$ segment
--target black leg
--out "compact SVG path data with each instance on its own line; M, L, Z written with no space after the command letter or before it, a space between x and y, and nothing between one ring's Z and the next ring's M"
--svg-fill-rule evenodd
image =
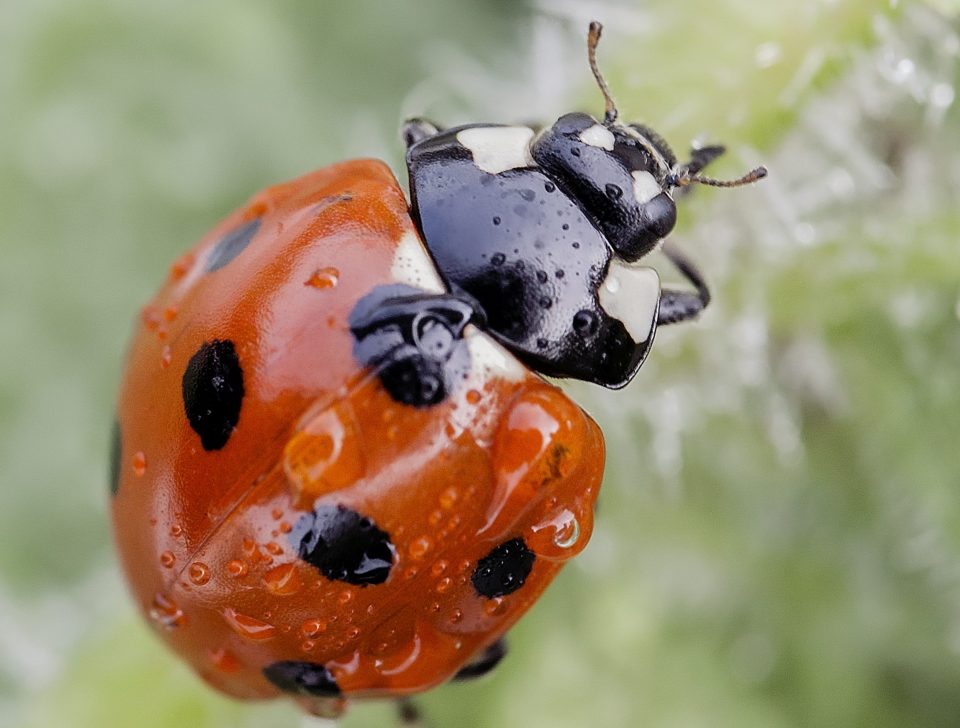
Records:
M427 728L423 716L420 710L414 702L408 697L397 699L396 703L398 724L406 728Z
M668 288L661 291L658 325L665 325L689 320L696 317L709 304L711 297L709 289L703 277L693 263L675 247L665 244L662 250L666 256L686 279L696 288L695 292L677 290Z
M489 673L500 663L507 653L507 643L502 637L479 654L453 677L453 681L464 681L478 678Z
M690 160L685 166L689 174L697 174L726 151L725 147L720 145L712 145L696 148L692 148L690 154Z
M421 118L413 118L405 121L401 128L401 135L405 144L408 149L418 142L435 135L442 130L431 122Z

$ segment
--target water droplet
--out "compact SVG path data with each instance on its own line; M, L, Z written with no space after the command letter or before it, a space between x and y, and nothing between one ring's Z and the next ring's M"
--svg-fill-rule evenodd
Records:
M156 331L160 324L161 319L154 305L147 305L141 311L141 320L146 327L147 328L152 331Z
M504 597L494 597L496 598L486 600L483 606L484 612L489 616L497 616L503 614L506 609L505 601Z
M563 223L561 227L563 228L561 229L565 231L569 230L570 226L568 223Z
M230 651L225 648L220 648L216 650L209 650L207 654L210 661L213 666L220 671L229 673L236 672L242 666L240 662Z
M162 593L157 593L154 597L148 612L150 618L161 627L167 630L170 630L181 627L185 624L186 620L184 613L174 601Z
M608 183L605 188L605 192L608 198L614 201L618 200L622 197L623 193L623 189L619 186L612 183Z
M266 572L263 577L263 582L269 592L276 595L283 596L294 594L300 590L301 586L301 582L298 569L294 563L287 563L275 567Z
M557 269L555 273L555 277L558 279L562 279L565 275L565 271L562 269Z
M231 628L240 636L251 641L265 641L274 638L276 634L276 626L238 612L231 608L224 608L223 613L224 619Z
M359 627L354 626L347 631L346 635L348 640L354 640L359 636L361 631Z
M265 544L265 549L271 554L275 555L279 555L283 554L283 547L277 543L272 541Z
M145 473L147 464L145 455L142 451L138 451L133 455L132 462L132 466L135 477L142 477Z
M342 590L338 595L338 601L341 605L345 605L351 602L354 596L352 591L348 590Z
M175 538L179 538L183 535L184 531L182 526L178 524L172 524L169 531L171 537Z
M585 547L587 539L583 537L586 528L587 538L592 527L591 511L586 511L581 518L569 508L562 507L552 511L529 529L525 535L528 546L540 556L547 559L564 561L573 557Z
M463 617L463 613L461 609L457 608L452 610L449 620L452 624L456 624L462 621Z
M198 586L202 586L208 583L210 578L210 574L208 566L201 562L195 562L190 565L188 572L188 576L191 582Z
M348 403L341 402L321 412L287 443L284 453L284 470L300 504L313 504L317 497L354 484L362 477L365 471L363 451L363 444L356 428L356 419Z
M450 486L442 492L439 498L439 503L442 508L448 510L453 508L459 497L459 493L456 486ZM477 401L479 401L479 393L478 395Z
M495 226L499 226L501 223L501 218L498 216L494 216L492 221Z
M314 650L316 646L316 642L312 640L304 640L301 644L301 650L305 652L310 652Z
M333 267L324 267L326 268L317 269L305 283L305 285L318 289L330 289L336 287L339 281L340 274L338 269Z
M439 560L431 567L431 572L433 576L438 577L442 575L446 570L449 564L446 560Z
M408 552L411 558L415 560L420 560L428 553L433 546L433 540L428 536L424 535L414 540L410 545L408 549Z
M472 404L476 404L480 402L481 398L480 392L474 389L470 389L466 394L466 399L468 403Z
M500 266L504 264L506 257L503 253L495 253L491 258L491 264L494 266Z
M448 577L443 577L436 583L435 587L435 591L440 594L446 593L450 589L453 584L453 580Z
M160 562L163 567L168 569L173 567L175 563L176 559L175 555L170 551L165 551L160 554Z
M548 281L548 275L544 270L539 270L536 272L536 276L539 283L544 284Z
M227 565L227 569L231 576L238 577L238 578L244 576L248 573L249 568L246 562L239 560L232 560Z
M544 186L544 188L546 192L550 193L555 192L556 188L555 184L549 181L547 181Z
M192 267L194 262L194 257L192 253L187 254L182 256L172 264L169 271L170 275L173 280L181 280Z
M160 362L161 368L165 369L169 367L172 359L172 352L170 347L167 344L162 350Z
M553 303L552 299L546 296L542 296L539 300L539 304L542 308L547 309L551 308Z
M326 631L327 627L326 621L319 619L311 619L304 622L301 626L301 633L306 637L312 639L316 638L321 634Z

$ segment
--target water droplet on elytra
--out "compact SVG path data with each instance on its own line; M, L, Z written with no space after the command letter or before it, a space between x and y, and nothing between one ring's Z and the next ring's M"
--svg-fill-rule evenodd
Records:
M141 478L145 473L147 464L145 455L142 451L138 451L133 455L132 464L134 475Z
M160 561L161 565L165 568L171 568L174 566L176 559L175 555L170 551L164 551L160 556Z
M448 591L453 584L453 580L448 577L443 577L436 583L435 588L435 592L442 594Z
M339 281L340 274L338 269L333 267L326 267L315 270L310 277L304 284L317 289L330 289L336 287Z
M433 548L433 540L428 536L424 535L414 540L410 545L408 549L408 552L411 558L415 560L420 560Z
M621 187L617 185L612 183L608 183L605 188L605 192L608 198L614 201L618 200L623 196L623 191Z
M251 641L266 641L276 636L276 626L238 612L230 607L223 609L223 616L228 625L240 636Z
M311 619L304 622L301 626L301 632L305 637L314 639L327 630L327 624L324 620L316 619Z
M183 626L186 620L184 613L175 602L164 594L157 593L154 597L148 611L149 617L161 627L165 629L170 630Z
M275 567L266 572L263 577L263 582L269 592L276 595L283 596L294 594L299 591L301 587L301 583L298 571L295 564L291 563L287 563Z
M197 586L202 586L209 582L210 576L209 568L203 562L194 562L189 566L188 574L190 581Z
M227 565L227 569L231 576L238 577L242 577L248 573L249 568L246 562L239 560L232 560Z

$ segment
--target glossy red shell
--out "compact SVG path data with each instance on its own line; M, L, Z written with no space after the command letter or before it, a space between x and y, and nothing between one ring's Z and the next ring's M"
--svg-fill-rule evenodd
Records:
M603 437L593 421L553 386L525 370L483 333L470 331L474 368L467 383L439 405L421 410L394 402L373 373L357 367L346 320L355 302L376 285L392 282L398 243L415 232L402 191L387 166L372 160L335 165L258 194L173 265L165 285L143 310L127 358L119 400L118 488L113 503L113 521L122 564L136 601L159 635L214 687L240 698L267 698L280 693L261 671L276 660L302 660L326 665L346 698L394 696L420 691L447 680L483 648L496 640L533 604L563 564L587 544L603 466ZM319 503L347 505L389 533L396 552L388 580L380 585L357 586L328 579L299 557L288 535L298 519ZM189 360L204 343L215 339L232 341L243 371L245 393L237 424L222 450L205 451L185 415L180 383ZM521 536L537 557L531 573L520 590L492 600L477 594L470 580L478 561L504 540ZM208 261L219 239L254 218L261 224L247 247L224 267L208 273ZM302 699L309 709L331 712L323 700Z

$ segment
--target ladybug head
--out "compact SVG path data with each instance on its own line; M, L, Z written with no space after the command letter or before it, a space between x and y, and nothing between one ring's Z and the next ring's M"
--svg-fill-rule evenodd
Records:
M723 147L714 146L695 149L690 163L680 164L668 144L656 133L643 125L622 123L607 85L596 64L596 49L602 25L592 22L588 38L589 62L595 78L605 98L606 111L602 122L585 113L568 113L534 138L530 151L533 160L562 184L568 194L579 202L602 231L618 256L628 262L634 262L652 250L675 226L676 208L672 195L675 188L697 183L719 186L735 186L752 182L765 176L766 170L759 167L738 180L720 181L699 176L700 169L723 152Z

